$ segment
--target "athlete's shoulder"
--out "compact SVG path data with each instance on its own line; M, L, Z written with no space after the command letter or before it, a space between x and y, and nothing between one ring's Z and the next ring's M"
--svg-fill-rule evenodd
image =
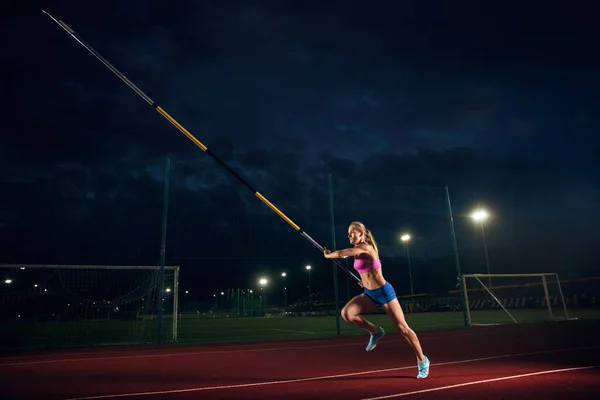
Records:
M366 252L370 252L369 253L374 250L373 246L367 243L362 243L357 246L356 247Z

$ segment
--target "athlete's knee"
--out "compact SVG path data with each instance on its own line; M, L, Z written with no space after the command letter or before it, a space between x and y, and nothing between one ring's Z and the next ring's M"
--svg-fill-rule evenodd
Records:
M353 320L357 317L357 313L352 311L350 308L346 307L344 307L341 311L341 313L340 313L343 320L347 322L351 322Z
M351 316L349 315L351 315L346 308L342 309L340 313L343 320L347 322L350 322Z

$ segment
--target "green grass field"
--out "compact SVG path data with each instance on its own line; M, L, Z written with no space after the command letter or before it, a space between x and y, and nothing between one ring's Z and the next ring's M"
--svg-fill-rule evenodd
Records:
M135 344L154 343L157 339L157 320L129 321L112 321L100 320L94 321L39 322L4 323L0 336L0 350L5 351L28 348L42 348L92 346L116 344ZM197 319L190 314L178 320L178 339L175 343L187 344L205 343L323 338L337 336L336 321L334 316L305 317L233 318ZM417 332L431 330L464 328L463 312L443 312L441 313L421 313L407 314L407 322ZM514 323L507 315L499 310L471 312L473 324ZM519 323L532 323L547 320L548 313L543 310L510 310ZM569 317L581 319L600 318L600 309L578 309L569 311ZM389 332L396 330L384 314L372 314L367 316L372 322L383 327ZM342 336L365 335L363 331L347 323L340 319L340 332ZM173 320L167 317L164 322L164 332L170 332Z
M273 340L328 337L337 336L336 318L332 316L322 316L318 317L290 317L231 319L180 320L179 341L183 343L206 342L233 342L240 341ZM444 329L457 328L464 326L461 313L440 313L436 314L411 314L409 323L416 330ZM394 329L386 315L381 314L374 314L366 317L371 321L389 331ZM345 336L365 334L362 330L351 325L340 319L340 334Z
M274 318L236 319L184 319L180 320L178 335L179 342L186 343L253 341L329 337L337 335L336 324L336 317L296 317ZM443 312L441 313L423 313L407 314L407 320L412 329L418 331L464 328L464 321L462 312ZM500 310L471 312L473 324L515 323ZM547 320L547 311L525 310L510 310L519 323L533 323ZM390 332L395 330L390 321L384 314L374 314L366 316L369 320ZM570 311L569 316L580 319L600 318L600 310L582 310ZM365 335L364 331L340 320L340 334L344 336L355 335Z

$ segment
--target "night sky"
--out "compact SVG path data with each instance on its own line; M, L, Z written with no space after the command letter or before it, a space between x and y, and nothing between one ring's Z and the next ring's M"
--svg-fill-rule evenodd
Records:
M484 226L492 272L557 272L566 277L600 275L600 101L599 10L598 2L460 1L176 1L132 0L93 2L58 1L10 3L2 17L2 127L0 138L0 263L159 264L166 159L171 160L166 263L181 266L181 288L207 298L221 288L254 287L261 273L276 278L285 269L290 287L301 292L306 281L305 264L312 264L314 290L331 291L332 265L320 252L161 116L40 10L41 5L70 27L210 149L323 246L332 248L330 198L333 202L337 249L347 245L346 228L352 220L362 220L378 239L386 277L402 292L406 289L406 257L399 235L409 231L413 236L410 249L419 291L453 290L456 276L445 189L450 193L462 272L486 272L481 229L468 216L476 206L485 206L492 217Z

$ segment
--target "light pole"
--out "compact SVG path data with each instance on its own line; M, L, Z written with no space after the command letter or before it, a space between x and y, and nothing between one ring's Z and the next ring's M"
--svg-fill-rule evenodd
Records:
M286 279L286 272L282 272L281 276L282 276L284 284L284 315L286 315L287 303L287 294Z
M412 237L408 234L403 234L400 239L405 245L406 252L408 264L409 275L411 294L411 301L414 307L414 295L413 284L412 271L411 264L409 247L409 243Z
M254 312L254 300L253 291L252 289L248 289L247 295L248 305L249 315L253 317L255 317Z
M312 266L308 265L305 267L308 272L309 286L308 284L309 298L309 310L312 311L312 296L311 277L311 267Z
M264 318L265 315L265 311L264 313L265 308L266 296L263 292L263 288L268 284L268 280L264 277L259 279L259 282L261 294L260 298L261 300L261 313Z
M185 291L184 300L184 313L187 313L187 296L189 293L189 291L187 290Z
M489 215L486 210L482 209L477 209L471 214L471 218L476 222L480 224L483 242L484 248L485 256L487 271L488 275L490 274L490 268L487 247L484 226L484 222L488 219ZM491 277L488 276L489 286L491 290L492 285L491 281Z

